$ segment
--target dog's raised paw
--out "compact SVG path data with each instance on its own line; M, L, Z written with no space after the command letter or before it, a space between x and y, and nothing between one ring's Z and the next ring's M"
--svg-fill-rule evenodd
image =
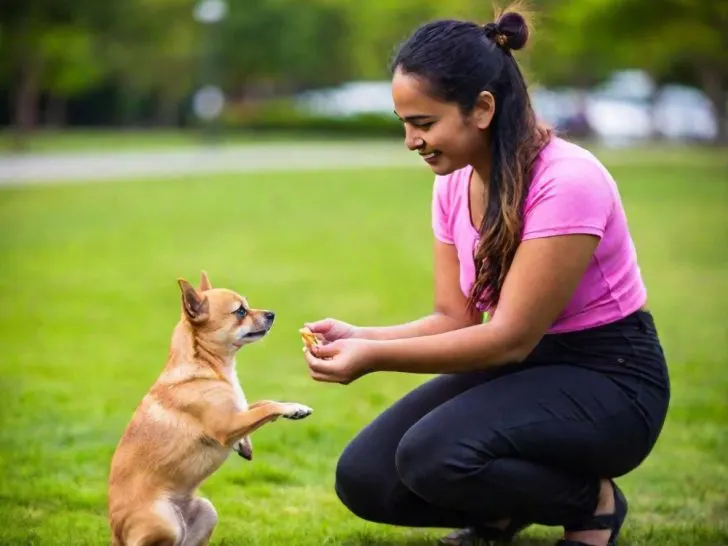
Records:
M313 409L309 407L302 404L294 403L286 403L286 413L282 414L284 418L294 420L302 419L310 415L313 411Z

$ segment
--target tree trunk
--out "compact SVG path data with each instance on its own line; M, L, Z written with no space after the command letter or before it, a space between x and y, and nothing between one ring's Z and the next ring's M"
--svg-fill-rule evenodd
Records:
M178 102L175 97L171 94L160 93L157 99L155 120L157 125L164 127L175 127L178 122Z
M41 64L37 58L27 57L21 61L17 86L14 93L13 123L14 127L14 146L18 149L25 149L27 136L37 123L40 88Z
M53 128L60 128L64 126L66 121L66 98L58 94L51 93L48 99L45 121L46 125Z
M700 81L703 90L713 105L717 118L718 130L715 141L716 144L728 144L728 89L724 89L722 85L723 75L718 67L709 65L702 68L700 72ZM728 73L725 78L728 81Z

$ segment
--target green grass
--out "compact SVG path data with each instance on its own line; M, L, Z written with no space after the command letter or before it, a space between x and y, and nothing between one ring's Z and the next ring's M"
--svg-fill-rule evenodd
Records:
M62 130L38 129L28 136L23 154L96 153L120 151L152 151L175 150L209 144L204 133L199 129L119 128L71 128ZM702 165L725 166L725 161L720 151L704 146L685 146L672 143L643 143L626 154L623 149L604 146L596 141L583 144L595 151L607 162L614 164L693 164L698 162ZM398 138L345 135L327 135L323 133L295 134L279 131L256 132L241 130L221 131L213 142L219 146L230 146L251 144L304 142L322 144L348 142L354 143L379 142L390 142L403 148ZM12 133L7 128L0 131L0 156L17 153L13 146Z
M165 150L204 145L210 142L201 130L193 129L180 130L174 129L127 129L121 130L115 129L72 129L60 130L40 129L28 136L23 153L47 154L69 152L75 153L92 152L106 152L126 150ZM297 141L303 137L281 132L255 132L240 130L234 131L223 131L214 137L214 142L219 145L254 144L264 142ZM14 140L10 130L0 130L0 155L16 153ZM341 141L342 137L318 135L303 136L307 142L327 143ZM344 137L343 140L361 140L367 137Z
M249 398L291 399L314 406L315 414L301 422L279 421L255 433L255 462L232 458L201 489L217 507L221 520L212 543L222 545L425 545L443 533L439 530L402 529L363 522L341 507L331 487L338 453L363 425L425 377L375 374L346 387L310 381L301 353L297 329L303 321L330 315L362 324L400 322L429 312L431 293L430 174L425 170L387 169L300 174L263 174L43 188L19 188L0 191L0 388L0 544L76 545L109 543L105 515L106 478L110 457L127 419L164 364L171 330L179 315L178 275L197 281L200 269L207 269L214 284L239 289L254 305L276 310L279 318L269 338L240 352L239 376ZM672 375L673 398L665 430L649 460L620 482L632 502L622 546L713 546L728 543L728 482L728 322L725 315L728 302L728 161L715 153L710 161L688 154L671 166L636 155L622 155L613 172L619 181ZM560 535L556 528L534 527L516 544L535 546L551 545Z

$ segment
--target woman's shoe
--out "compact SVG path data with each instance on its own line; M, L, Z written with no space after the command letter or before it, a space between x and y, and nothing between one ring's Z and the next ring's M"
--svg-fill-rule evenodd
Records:
M493 527L469 527L457 530L440 539L439 544L446 546L489 546L492 544L507 544L513 541L515 535L530 525L530 523L519 522L512 519L504 529Z
M566 532L573 532L595 530L612 530L607 545L608 546L616 546L616 542L627 515L628 509L628 503L625 497L614 481L610 480L613 489L614 501L614 511L610 514L606 514L594 515L589 518L577 523L573 523L563 527ZM557 542L555 546L591 546L582 542L563 539Z

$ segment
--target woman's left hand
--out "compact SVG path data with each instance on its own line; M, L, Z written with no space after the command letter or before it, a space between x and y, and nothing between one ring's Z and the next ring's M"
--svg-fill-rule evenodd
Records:
M309 367L312 378L317 381L341 383L345 385L372 371L372 367L374 362L373 345L376 341L354 338L340 339L328 344L315 346L312 350L305 350L305 357Z

